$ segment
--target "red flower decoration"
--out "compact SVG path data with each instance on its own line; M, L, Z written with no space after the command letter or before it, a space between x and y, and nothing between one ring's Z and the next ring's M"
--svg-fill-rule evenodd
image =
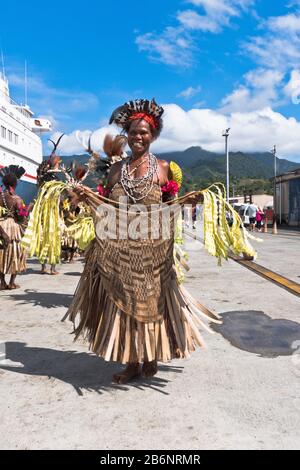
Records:
M177 182L173 180L169 180L165 185L161 187L161 191L164 193L167 193L174 196L175 195L177 194L179 190L179 186Z
M18 208L18 213L20 217L28 217L29 213L28 209L24 203L23 205L19 205Z
M99 184L97 187L98 194L101 196L106 197L107 197L109 192L103 185Z

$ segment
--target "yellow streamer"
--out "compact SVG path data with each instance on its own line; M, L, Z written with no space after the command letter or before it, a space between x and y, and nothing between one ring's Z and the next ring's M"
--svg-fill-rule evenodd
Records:
M173 161L171 161L170 164L170 168L172 175L172 179L178 184L179 188L181 187L182 183L182 177L183 179L182 171L178 164Z

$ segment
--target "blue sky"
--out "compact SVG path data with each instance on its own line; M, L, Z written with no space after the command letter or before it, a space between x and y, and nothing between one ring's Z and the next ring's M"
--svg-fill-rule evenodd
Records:
M233 150L267 151L276 143L280 155L300 162L300 38L300 0L278 0L274 2L263 0L138 0L119 1L94 0L66 2L53 0L47 4L35 1L19 2L12 0L1 5L1 14L0 35L11 92L14 99L23 101L23 71L25 58L28 65L28 101L36 115L47 116L53 121L54 136L61 132L67 133L61 145L62 153L82 152L75 135L78 129L85 136L92 131L94 147L101 148L101 141L107 129L107 121L112 109L129 99L141 97L156 98L166 109L163 135L154 145L155 151L182 150L192 145L200 145L206 149L221 152L223 148L222 129L231 127L230 145Z

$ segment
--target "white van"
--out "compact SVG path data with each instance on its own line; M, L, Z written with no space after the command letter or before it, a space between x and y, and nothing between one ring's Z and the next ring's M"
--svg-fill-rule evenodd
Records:
M242 203L234 203L233 206L234 210L239 214L242 220L242 221L245 225L249 225L250 221L249 220L249 208L250 204Z
M244 225L248 225L250 224L249 211L250 204L244 204L240 207L239 212L239 214L241 218Z

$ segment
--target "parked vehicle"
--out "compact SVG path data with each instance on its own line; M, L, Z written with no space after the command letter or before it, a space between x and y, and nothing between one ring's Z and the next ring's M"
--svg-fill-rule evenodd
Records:
M239 212L239 214L241 218L244 225L248 225L250 224L249 215L249 210L250 204L244 204L240 207Z

